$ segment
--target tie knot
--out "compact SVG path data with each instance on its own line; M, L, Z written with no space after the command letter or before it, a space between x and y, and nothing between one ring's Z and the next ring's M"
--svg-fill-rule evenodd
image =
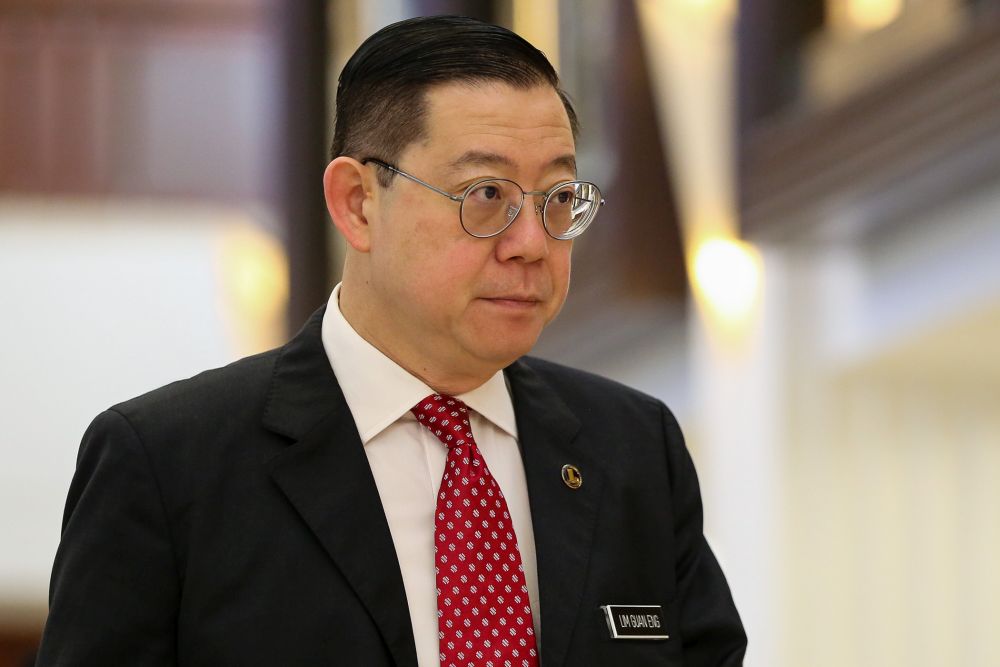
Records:
M437 437L449 448L466 444L475 445L468 417L468 409L462 401L451 396L440 394L432 394L421 401L411 409L417 420Z

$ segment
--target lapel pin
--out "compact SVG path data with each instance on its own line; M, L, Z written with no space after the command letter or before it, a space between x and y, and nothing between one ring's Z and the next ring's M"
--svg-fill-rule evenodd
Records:
M581 487L582 483L582 476L579 470L575 465L567 464L561 468L561 477L566 486L572 489L577 489Z

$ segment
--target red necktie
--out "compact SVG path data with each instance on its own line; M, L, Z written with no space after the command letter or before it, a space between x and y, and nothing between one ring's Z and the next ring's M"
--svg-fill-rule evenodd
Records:
M440 661L441 667L537 667L538 659L529 599L516 537L506 502L473 438L466 407L460 400L444 395L430 395L411 410L416 418L448 447L448 455L437 501L435 521L435 565L438 606Z

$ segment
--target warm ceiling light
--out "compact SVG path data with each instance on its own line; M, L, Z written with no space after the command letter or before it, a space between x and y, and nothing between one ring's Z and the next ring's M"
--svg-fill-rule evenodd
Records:
M708 16L726 16L731 15L736 9L735 0L672 0L673 5L678 9L682 11L695 13ZM648 4L655 4L664 2L664 0L646 0Z
M862 31L872 31L880 29L894 22L902 13L904 0L846 0L846 15L851 24Z
M759 255L749 244L735 240L717 238L707 240L698 245L694 251L693 268L696 289L703 297L708 306L724 320L737 323L749 316L756 301L761 281L761 265Z
M246 319L256 321L267 320L281 317L287 304L289 289L289 274L287 257L279 241L262 230L249 225L240 225L230 229L223 236L221 271L228 295L241 316Z

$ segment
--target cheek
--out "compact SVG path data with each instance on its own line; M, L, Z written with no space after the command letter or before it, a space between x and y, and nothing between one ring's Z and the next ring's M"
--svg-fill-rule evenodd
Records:
M373 278L376 282L399 281L398 287L404 289L415 287L414 283L424 281L422 273L433 273L433 261L436 242L433 221L424 216L414 215L413 211L419 211L420 207L411 197L397 196L388 196L382 205L381 216L373 223L371 255Z
M570 252L568 248L559 248L549 254L548 268L552 289L552 297L545 316L545 324L551 322L559 313L567 297L569 287L571 263Z
M549 263L552 281L557 293L561 293L561 297L565 298L570 279L571 267L571 258L572 246L571 242L562 242L562 245L556 246L550 253Z
M464 239L445 245L441 245L431 251L433 255L425 258L427 265L435 267L435 282L441 286L441 290L452 295L457 299L464 299L478 291L489 260L489 253L480 245L466 243Z
M467 244L463 237L457 240L448 236L416 233L409 238L398 239L392 249L396 254L386 260L390 265L375 268L388 271L376 280L390 281L390 289L397 292L397 298L403 300L402 307L415 307L429 318L444 326L444 321L461 319L465 308L470 300L479 290L489 254L482 245Z

